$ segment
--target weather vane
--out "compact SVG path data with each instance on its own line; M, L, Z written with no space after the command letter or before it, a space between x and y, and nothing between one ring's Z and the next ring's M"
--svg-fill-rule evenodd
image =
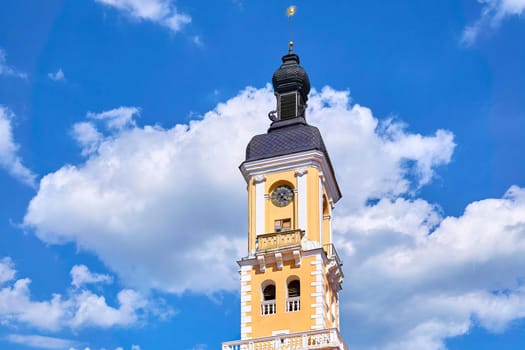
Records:
M296 11L296 6L294 5L290 6L286 9L286 14L289 18L290 24L290 33L289 50L290 54L293 50L293 46L294 44L292 38L292 17L295 15Z

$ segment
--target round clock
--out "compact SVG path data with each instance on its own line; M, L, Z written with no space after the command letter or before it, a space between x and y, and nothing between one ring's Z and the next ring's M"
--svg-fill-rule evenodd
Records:
M293 199L294 194L292 188L288 186L284 185L280 186L278 186L271 194L271 200L273 204L279 207L284 207L291 203Z

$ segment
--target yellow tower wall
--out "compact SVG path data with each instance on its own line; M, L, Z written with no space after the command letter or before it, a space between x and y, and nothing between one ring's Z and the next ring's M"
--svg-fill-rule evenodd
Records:
M243 339L250 339L269 336L281 333L290 333L303 332L318 329L334 327L337 323L332 321L330 314L330 305L335 302L337 307L337 296L333 291L326 277L326 262L323 253L319 248L316 253L302 257L299 267L294 260L285 260L280 269L275 262L269 262L265 264L265 270L261 272L260 265L241 266L241 302L242 312L241 316ZM287 290L287 282L292 278L298 277L300 281L300 311L286 312ZM263 286L266 286L270 279L276 286L275 314L262 314L261 305L263 299Z

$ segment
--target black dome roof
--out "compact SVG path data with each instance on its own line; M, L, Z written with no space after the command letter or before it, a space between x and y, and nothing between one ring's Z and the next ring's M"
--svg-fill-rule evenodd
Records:
M267 134L256 135L249 143L246 149L246 161L250 161L269 158L284 155L310 150L319 150L327 155L327 151L318 128L307 124L304 118L297 118L293 120L274 122Z
M282 65L273 73L272 81L275 92L280 94L293 91L298 91L301 95L305 103L308 99L308 94L310 90L310 83L308 75L304 69L300 64L299 56L291 52L282 57Z

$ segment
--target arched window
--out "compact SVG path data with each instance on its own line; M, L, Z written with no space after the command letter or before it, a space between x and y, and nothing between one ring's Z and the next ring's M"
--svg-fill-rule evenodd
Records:
M275 300L276 291L275 286L276 285L270 284L265 287L263 291L263 297L265 301L274 300Z
M261 287L262 291L261 312L262 315L266 315L275 314L276 310L276 289L275 285L273 281L265 281Z
M288 312L292 312L299 311L300 309L300 281L297 277L293 279L289 280L287 284L287 292L286 311Z

